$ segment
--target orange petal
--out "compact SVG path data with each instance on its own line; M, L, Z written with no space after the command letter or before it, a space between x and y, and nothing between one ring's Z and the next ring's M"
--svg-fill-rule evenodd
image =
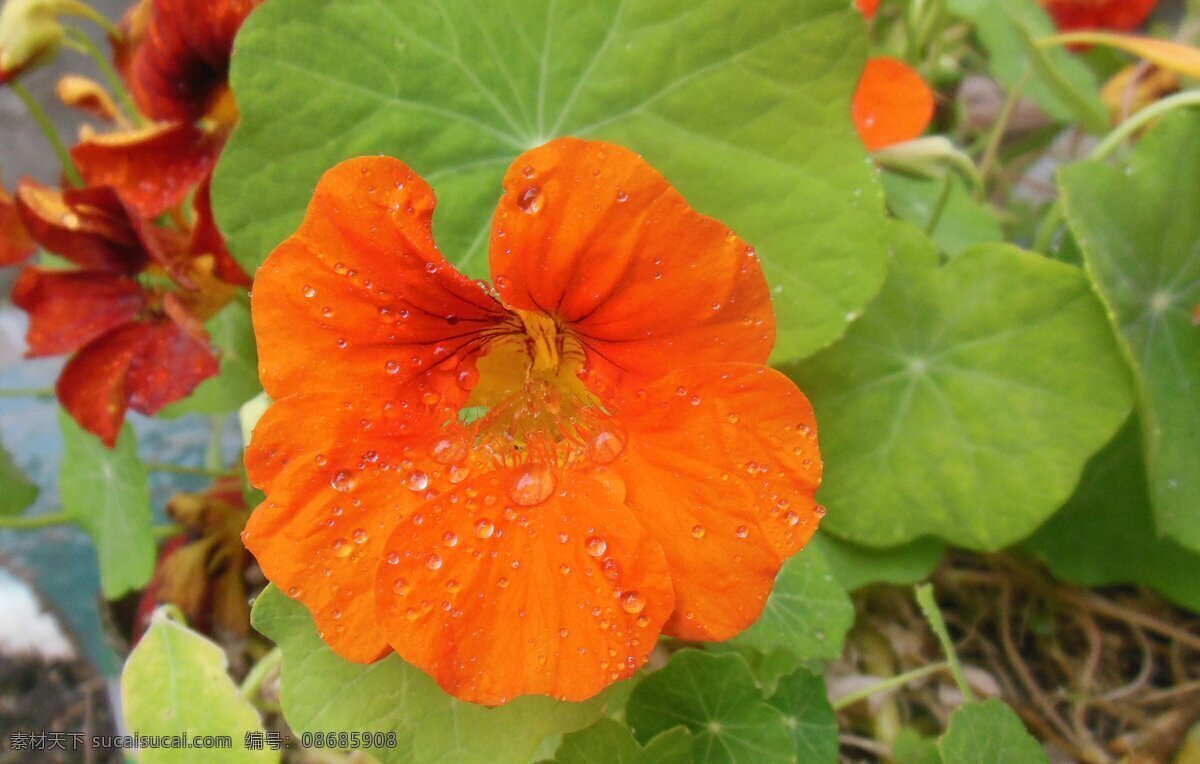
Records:
M50 271L31 267L23 270L13 288L12 302L29 314L28 343L30 355L41 356L72 352L116 327L134 320L147 305L145 293L134 279L107 273L83 271Z
M663 553L629 511L599 485L577 472L557 472L537 466L498 471L470 480L427 505L394 529L377 573L377 601L392 647L405 659L433 676L448 693L467 701L495 705L525 694L541 694L574 701L589 698L614 681L631 676L644 664L675 602ZM531 476L545 487L545 500L527 507L513 500L512 485Z
M455 356L479 345L481 331L492 329L505 315L500 305L477 285L454 270L436 249L429 226L436 200L428 185L401 162L381 156L348 160L328 171L318 183L301 228L269 256L257 273L252 295L253 321L259 344L260 373L266 392L278 399L299 391L327 389L392 390L439 364L453 366Z
M386 401L351 388L348 394L298 394L275 402L256 425L245 459L249 481L266 492L268 498L253 513L243 538L270 581L306 605L330 646L345 659L361 662L373 661L387 651L387 641L370 590L386 539L394 526L427 501L465 477L462 466L437 462L432 453L440 438L438 426L458 410L420 400Z
M93 187L61 191L44 186L27 178L20 181L16 195L18 213L23 224L33 238L49 251L64 257L86 269L118 273L132 274L141 270L148 258L133 227L126 209L114 191L105 187Z
M881 0L856 0L856 6L860 12L862 12L867 19L872 19L876 14Z
M494 216L490 255L492 273L501 299L512 308L550 313L586 342L593 364L608 364L637 378L652 378L689 363L712 361L765 362L773 346L775 325L766 282L753 250L721 223L697 213L667 181L639 156L617 145L560 138L524 154L510 167L504 182L505 193Z
M813 412L809 402L790 380L775 370L752 364L709 364L676 371L618 403L617 418L628 431L628 441L620 458L611 465L625 482L626 502L666 553L674 583L677 610L664 632L686 639L723 641L755 622L784 560L804 546L815 530L822 512L813 497L822 475Z
M97 135L81 142L71 149L71 156L87 184L91 186L110 186L116 189L123 200L144 217L154 217L181 203L194 188L210 173L223 144L219 136L182 122L154 124L140 129Z
M69 74L61 77L56 85L55 92L61 102L68 107L80 110L93 117L106 122L123 122L120 112L106 90L96 81L84 76Z
M1054 20L1059 29L1067 30L1104 28L1125 31L1135 29L1145 21L1156 6L1158 0L1041 0L1041 3Z
M36 244L20 220L13 198L2 188L0 188L0 266L14 265L23 261L36 251Z
M891 57L877 57L868 59L852 103L853 120L861 138L870 152L920 137L928 128L934 113L934 93L918 73L904 62Z

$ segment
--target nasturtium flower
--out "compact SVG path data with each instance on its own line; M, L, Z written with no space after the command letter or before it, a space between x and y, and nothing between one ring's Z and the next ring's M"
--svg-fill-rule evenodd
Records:
M935 105L935 94L918 72L901 60L883 56L870 58L865 67L852 102L852 116L857 130L869 152L918 138L928 129L933 117Z
M124 200L145 217L153 217L180 204L192 193L197 192L198 229L215 232L208 203L208 181L216 161L239 116L227 79L233 41L240 26L261 0L213 0L199 4L188 0L141 0L121 24L126 37L116 44L117 65L139 110L149 121L147 125L88 136L72 149L71 155L87 184L116 187ZM218 235L207 240L208 253L216 259L218 276L232 283L248 283L248 277L225 251L223 239Z
M653 167L623 147L561 138L518 157L508 172L489 238L493 285L469 280L449 265L432 239L433 190L400 160L377 157L348 160L323 175L299 230L271 254L256 275L251 305L265 391L276 400L256 426L246 457L249 479L266 492L243 536L269 580L308 607L326 643L347 660L369 663L394 650L460 699L494 705L526 693L581 700L640 669L661 633L689 640L725 640L757 620L782 563L806 544L824 511L813 498L822 474L813 411L790 379L766 366L776 332L768 287L755 251L722 223L697 213Z
M111 447L116 441L128 407L149 415L191 393L198 383L216 373L219 367L202 324L233 297L234 288L212 277L212 257L191 257L186 233L138 218L109 187L92 187L59 191L25 179L18 187L15 201L22 223L37 244L78 266L67 269L25 268L13 286L12 301L30 315L27 340L32 357L73 353L55 387L61 404L79 423Z
M1158 0L1040 0L1043 6L1053 19L1057 27L1063 31L1070 31L1090 29L1110 29L1122 31L1128 31L1136 28L1143 24L1157 5Z
M856 8L868 19L872 19L876 15L881 0L855 0Z
M20 220L13 197L2 187L0 187L0 266L15 265L27 259L36 249L36 245Z

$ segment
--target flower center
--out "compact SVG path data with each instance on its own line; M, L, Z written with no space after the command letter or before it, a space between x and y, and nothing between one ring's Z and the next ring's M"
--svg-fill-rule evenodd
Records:
M586 361L584 349L577 337L562 329L554 317L542 312L514 311L520 323L513 321L513 331L493 338L476 362L477 380L465 407L486 409L486 413L472 423L476 443L502 464L513 465L534 461L565 466L588 457L590 440L604 435L604 447L610 451L621 439L611 431L610 418L598 397L587 388L580 376Z

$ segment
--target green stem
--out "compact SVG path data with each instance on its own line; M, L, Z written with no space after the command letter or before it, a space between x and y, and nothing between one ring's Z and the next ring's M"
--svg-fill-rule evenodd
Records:
M21 530L34 530L73 522L72 518L64 512L38 515L9 517L0 517L0 529Z
M1093 149L1088 158L1092 160L1100 160L1109 156L1128 138L1151 121L1174 109L1189 106L1200 106L1200 89L1193 89L1164 98L1144 108L1128 118L1113 130ZM1034 251L1048 254L1050 245L1065 217L1064 205L1061 195L1048 211L1039 228L1034 244Z
M10 388L8 389L0 389L0 398L16 398L23 397L46 398L53 398L56 394L54 388Z
M144 120L123 81L107 58L90 37L76 30L68 29L68 43L76 50L89 56L96 64L120 103L123 111L135 125L144 125Z
M937 637L946 656L948 666L966 702L974 702L975 698L967 682L940 609L937 604L933 594L933 587L929 584L925 584L915 588L916 600L932 629Z
M41 129L62 164L63 171L72 185L77 187L85 185L65 145L62 141L56 129L46 113L21 82L13 82L8 85L25 104L30 113Z
M840 711L860 701L877 694L899 688L913 681L949 668L950 664L945 661L940 661L901 674L890 677L875 684L850 693L835 700L832 705L835 711Z
M989 136L980 165L980 172L983 182L976 191L976 197L981 199L985 193L986 183L999 151L1016 106L1025 88L1031 80L1033 75L1033 69L1027 69L1010 90Z
M238 474L235 470L212 469L154 462L146 462L145 465L148 471L199 476L215 478L231 476Z
M1095 160L1105 158L1121 145L1124 140L1153 120L1174 109L1189 106L1200 106L1200 89L1193 89L1164 98L1144 108L1128 118L1112 131L1092 151L1088 158Z
M948 174L944 181L944 184L934 209L925 227L925 234L932 235L937 228L943 215L953 190L954 176Z
M281 649L277 645L259 660L249 671L239 688L239 692L243 699L252 700L257 694L265 680L272 670L281 664L283 657Z

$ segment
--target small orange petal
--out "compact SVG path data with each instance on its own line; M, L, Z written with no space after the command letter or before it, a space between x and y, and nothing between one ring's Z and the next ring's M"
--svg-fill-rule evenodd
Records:
M480 346L480 331L493 328L505 315L500 305L478 285L456 272L436 249L430 227L436 199L428 185L400 161L382 157L369 157L345 161L327 172L318 184L301 228L270 255L256 274L252 298L254 328L259 341L260 372L265 390L276 399L304 390L353 388L371 391L393 389L439 365L451 367L460 354Z
M490 256L492 273L501 299L511 308L550 313L585 342L594 364L606 364L639 379L653 378L681 365L710 361L765 362L774 343L775 328L766 281L754 250L721 223L695 212L662 175L630 150L606 143L561 138L525 153L511 165L504 182L505 193L494 216Z
M869 151L874 151L919 137L926 131L933 117L935 102L934 93L919 74L904 62L891 57L874 57L867 62L852 103L853 120L861 138Z
M31 236L48 251L65 257L83 268L114 273L132 274L140 271L147 261L147 255L132 225L126 208L114 191L106 186L61 190L49 188L27 178L20 181L16 194L17 210L22 223Z
M860 12L862 12L866 18L871 19L876 15L881 0L855 0L856 6Z
M617 417L630 434L623 456L612 465L624 481L627 503L666 553L677 596L677 611L664 631L685 639L724 640L756 621L782 563L807 543L824 512L813 498L822 472L811 405L790 380L775 370L752 364L706 364L677 371L619 402Z
M580 474L534 464L473 478L422 508L392 532L377 574L377 601L392 647L404 658L433 676L445 690L460 699L496 706L519 695L540 694L573 701L589 698L612 682L631 676L644 664L675 604L664 554L625 506L615 502L603 487Z
M69 74L61 77L56 85L55 92L61 102L68 107L80 110L97 119L107 122L121 122L120 113L107 91L97 82L87 77Z

